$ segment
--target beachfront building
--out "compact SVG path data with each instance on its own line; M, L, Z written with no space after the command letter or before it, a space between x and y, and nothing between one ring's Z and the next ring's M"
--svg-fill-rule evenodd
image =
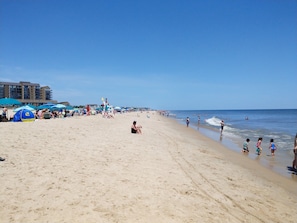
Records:
M11 98L16 99L24 104L32 104L37 106L40 105L48 103L57 103L57 101L52 99L52 91L49 86L45 86L41 87L40 84L22 81L18 83L10 82L0 82L0 99L3 98Z

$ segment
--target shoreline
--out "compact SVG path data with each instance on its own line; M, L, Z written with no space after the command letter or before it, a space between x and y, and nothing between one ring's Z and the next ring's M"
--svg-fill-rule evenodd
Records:
M289 174L287 170L285 175L273 169L269 169L264 163L257 159L253 159L258 156L255 155L253 158L247 155L249 154L244 154L241 152L241 148L229 139L220 140L220 131L216 132L212 130L203 127L199 127L199 130L194 128L193 126L186 127L186 125L177 120L173 118L169 117L173 122L175 122L183 128L194 130L193 134L198 134L200 138L204 138L213 147L217 147L220 149L215 151L218 152L222 155L229 161L247 169L259 177L263 177L267 180L274 179L276 184L277 182L279 186L284 186L289 191L297 195L296 186L297 179L297 175ZM283 184L283 180L284 181L289 184ZM184 131L181 128L180 131ZM217 136L218 140L215 139Z
M295 182L272 172L253 161L230 150L219 143L206 137L194 129L181 125L177 121L160 115L155 112L116 114L114 119L103 118L99 115L91 116L81 116L49 120L41 120L30 123L1 123L0 135L5 136L1 141L1 155L7 160L0 163L0 177L4 179L0 186L0 207L1 222L136 222L219 222L223 220L230 222L282 222L285 218L287 222L294 222L296 218L297 195ZM135 119L142 128L143 134L130 134L130 126Z
M248 158L255 161L260 164L264 167L273 172L292 180L297 182L297 178L294 173L293 173L287 169L287 166L291 166L294 156L290 159L288 158L288 154L282 154L277 152L276 157L271 157L270 154L266 148L263 148L263 152L260 156L255 153L253 144L249 144L250 152L246 154L241 153L242 147L241 149L242 143L246 140L243 138L232 138L220 134L219 130L210 127L204 126L199 126L196 124L190 124L190 127L199 132L210 139L215 141L221 144L225 147L232 151L247 157ZM178 122L179 124L184 125L182 121L174 118L170 117Z

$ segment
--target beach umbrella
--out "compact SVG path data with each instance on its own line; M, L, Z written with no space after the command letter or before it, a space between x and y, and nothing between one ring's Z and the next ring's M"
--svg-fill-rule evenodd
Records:
M56 104L47 103L49 104L44 104L37 107L38 110L44 109L48 109L55 105Z
M66 106L62 104L57 104L53 106L50 108L64 109L66 108Z
M55 105L50 107L49 109L52 111L60 111L67 108L66 107L66 106L62 104L57 104Z
M73 107L69 105L70 106L66 106L66 110L74 110L74 107Z
M15 99L11 98L3 98L1 99L0 100L0 105L5 106L21 105L22 103L19 101Z
M35 109L27 105L23 106L22 106L15 109L12 111L16 112L20 110L25 109L30 111L34 111Z

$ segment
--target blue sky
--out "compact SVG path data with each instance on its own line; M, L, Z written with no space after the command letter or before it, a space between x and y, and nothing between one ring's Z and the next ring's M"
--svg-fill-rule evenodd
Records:
M159 0L84 0L0 0L0 81L28 81L50 87L53 91L53 99L60 101L69 101L71 105L100 104L102 97L106 97L113 106L131 106L170 110L179 109L242 109L297 108L297 0L190 0L186 1L178 0L163 1Z

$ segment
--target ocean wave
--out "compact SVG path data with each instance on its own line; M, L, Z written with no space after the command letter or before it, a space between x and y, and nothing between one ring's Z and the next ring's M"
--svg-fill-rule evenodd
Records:
M215 118L217 117L211 117L213 118L205 119L205 121L206 123L212 126L221 126L220 122L221 124L221 119Z

